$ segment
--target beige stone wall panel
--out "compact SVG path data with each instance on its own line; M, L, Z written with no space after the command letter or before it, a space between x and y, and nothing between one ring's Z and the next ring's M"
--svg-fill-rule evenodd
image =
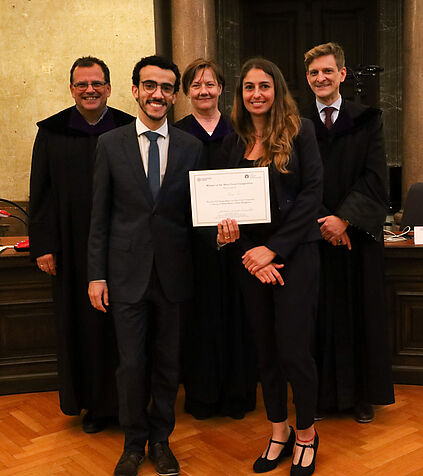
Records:
M108 104L135 115L137 109L131 93L131 77L134 64L142 57L155 53L153 0L0 0L0 47L1 51L0 74L0 163L2 172L0 176L0 197L16 200L28 200L29 178L32 146L37 131L36 122L74 104L69 91L69 70L76 57L94 55L104 60L111 70L112 93Z

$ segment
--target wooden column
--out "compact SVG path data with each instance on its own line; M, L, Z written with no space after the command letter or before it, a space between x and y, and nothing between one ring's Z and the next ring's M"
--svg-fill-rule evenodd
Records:
M404 25L403 100L403 173L402 180L403 202L411 184L423 181L423 143L422 139L423 123L423 8L423 2L419 0L404 0Z
M172 46L173 60L178 66L182 74L185 68L190 62L199 57L212 58L216 58L216 44L215 11L214 0L172 0ZM181 90L175 108L175 120L178 120L191 112L190 104Z

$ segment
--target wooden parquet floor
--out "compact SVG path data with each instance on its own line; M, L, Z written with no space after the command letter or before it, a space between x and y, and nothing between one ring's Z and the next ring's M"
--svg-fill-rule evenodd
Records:
M63 416L59 408L57 392L0 396L0 476L110 476L122 450L123 436L119 428L112 428L94 435L87 435L80 429L81 418ZM423 387L396 385L396 405L376 408L376 420L370 424L358 424L350 416L340 415L327 418L317 424L321 442L318 454L316 476L423 476ZM269 435L269 425L266 420L260 391L257 409L242 420L233 420L229 418L215 418L199 422L183 412L183 389L180 390L177 403L177 424L171 440L171 446L180 463L182 476L234 476L253 475L252 463L266 445ZM289 475L290 462L286 461L270 474L274 476ZM156 475L150 461L146 460L141 467L139 474L145 476ZM295 422L292 407L290 421Z

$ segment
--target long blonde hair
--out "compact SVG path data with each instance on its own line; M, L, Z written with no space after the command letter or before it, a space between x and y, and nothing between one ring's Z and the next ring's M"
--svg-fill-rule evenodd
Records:
M245 107L242 94L243 82L248 72L252 69L260 69L273 78L275 93L274 101L268 115L268 120L263 133L262 143L264 150L264 156L257 161L257 166L266 166L273 162L278 170L282 173L288 173L287 167L294 139L298 134L300 127L300 118L297 106L289 91L285 80L279 68L272 62L263 58L252 58L244 63L237 83L231 119L234 129L244 143L248 146L253 146L255 142L254 129L250 114Z

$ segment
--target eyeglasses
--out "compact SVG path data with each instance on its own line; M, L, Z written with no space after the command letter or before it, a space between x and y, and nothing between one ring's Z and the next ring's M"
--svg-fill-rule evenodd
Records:
M74 84L73 85L76 89L80 91L84 91L91 85L93 89L98 90L100 90L104 88L107 83L106 81L93 81L89 83L89 82L82 81Z
M147 80L143 81L140 82L143 86L144 91L150 94L154 93L157 89L159 87L164 95L170 95L174 93L175 85L168 83L162 83L160 84L155 81L151 80Z

